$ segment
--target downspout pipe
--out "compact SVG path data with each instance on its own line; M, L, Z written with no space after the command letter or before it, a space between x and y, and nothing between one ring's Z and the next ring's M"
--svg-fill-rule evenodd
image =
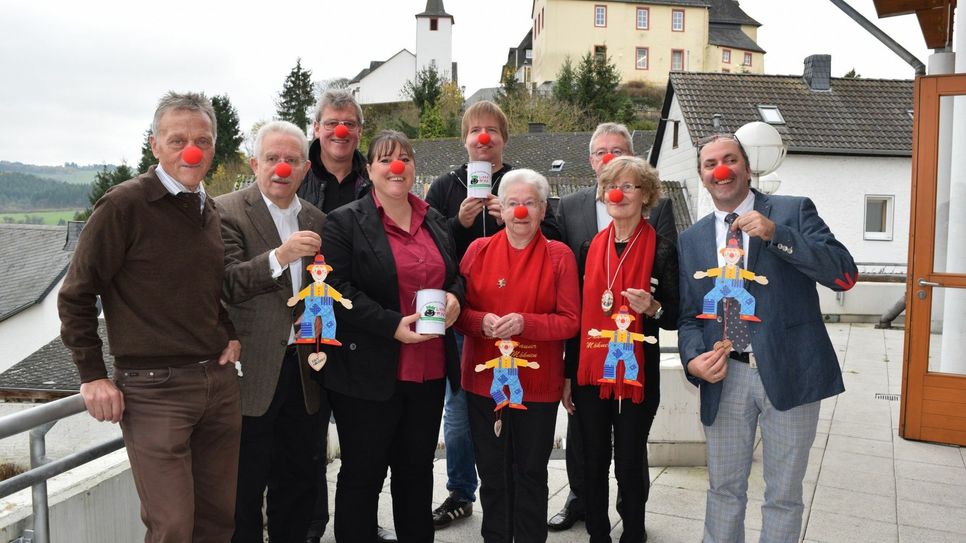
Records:
M836 6L844 12L906 62L914 69L917 76L926 74L926 66L916 57L888 35L843 0L829 0Z

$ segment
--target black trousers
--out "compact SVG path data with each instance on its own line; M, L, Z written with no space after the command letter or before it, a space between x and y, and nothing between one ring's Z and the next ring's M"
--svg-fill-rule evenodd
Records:
M267 486L266 508L269 536L272 542L304 541L306 532L319 491L320 456L318 435L320 426L320 413L310 414L306 412L299 371L297 354L291 348L285 356L272 402L264 415L256 417L243 417L235 515L235 530L231 541L237 543L263 543L263 525L262 506Z
M432 519L433 467L443 407L445 378L423 383L396 381L394 395L387 401L363 400L329 390L329 398L336 421L341 451L341 463L336 492L335 536L338 543L360 542L371 543L376 540L378 500L387 472L391 468L391 490L395 532L400 543L431 542L435 538Z
M558 402L524 402L528 410L501 409L502 429L500 437L494 434L495 406L492 398L467 392L467 402L478 472L480 477L480 499L483 510L481 534L485 543L525 543L546 541L548 532L546 520L548 497L548 464L553 442Z
M608 496L610 459L613 452L618 491L622 501L619 513L623 522L623 532L620 543L639 543L643 540L645 508L649 490L648 462L646 452L647 439L659 402L659 395L645 393L645 401L637 405L627 398L622 401L619 414L617 399L600 399L598 386L575 386L573 390L573 398L582 432L585 471L584 494L583 499L586 512L586 526L591 543L610 542L610 522L608 516ZM610 440L613 433L613 448Z

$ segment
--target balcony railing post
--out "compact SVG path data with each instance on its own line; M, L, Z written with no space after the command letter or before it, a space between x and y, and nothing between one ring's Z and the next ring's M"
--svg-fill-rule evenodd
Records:
M49 534L50 530L47 485L46 478L32 485L32 499L34 543L50 543ZM31 466L32 470L47 464L45 436L57 421L52 421L33 428L30 432L30 446Z

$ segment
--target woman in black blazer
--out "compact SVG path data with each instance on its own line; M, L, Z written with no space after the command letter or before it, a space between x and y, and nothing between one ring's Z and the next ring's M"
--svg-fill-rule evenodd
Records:
M433 462L443 406L445 378L455 387L459 386L459 360L451 325L458 316L465 286L459 273L453 244L442 216L410 192L415 178L413 149L405 135L386 130L369 144L369 170L373 192L330 213L323 231L322 253L333 269L327 282L352 302L352 310L336 306L337 338L343 346L331 349L323 377L337 425L342 461L337 483L335 529L337 542L375 542L378 498L388 467L392 470L391 488L395 528L399 542L432 542L434 535L431 513L433 486ZM418 318L415 307L415 290L441 289L446 291L446 333L444 337L415 334L411 327Z

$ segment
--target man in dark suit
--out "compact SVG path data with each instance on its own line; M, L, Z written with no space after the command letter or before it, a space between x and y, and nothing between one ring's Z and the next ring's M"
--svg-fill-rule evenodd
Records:
M305 267L319 250L325 214L295 195L308 166L308 142L299 128L289 122L275 121L262 126L256 136L251 164L257 180L252 186L217 198L225 247L225 277L224 298L246 354L241 389L243 415L233 543L263 542L262 507L266 486L269 539L276 541L304 540L319 488L321 418L329 419L328 403L320 400L320 386L310 375L312 371L296 349L293 323L298 313L286 305L287 300L311 281Z
M678 336L680 355L690 381L700 387L701 419L707 436L709 488L707 499L704 542L743 541L747 484L755 442L756 428L760 426L764 460L763 473L767 488L762 513L761 541L775 542L798 541L803 513L802 487L809 451L815 436L821 400L844 391L839 363L823 322L815 283L843 291L852 287L858 273L852 256L831 232L807 197L768 196L750 188L748 156L734 135L716 135L700 144L697 170L716 208L680 236L679 250L681 307ZM723 266L718 250L727 245L744 246L747 270L768 280L744 283L749 293L757 299L756 316L734 318L724 302L723 318L700 318L705 294L715 286L703 271ZM721 342L727 326L729 342Z
M603 203L597 200L597 184L582 189L561 199L557 213L557 220L563 241L569 245L578 260L579 277L583 277L584 261L590 242L611 220ZM582 438L578 418L570 414L568 421L566 452L566 461L570 491L564 507L548 521L548 528L553 531L567 530L584 517L584 506L581 500L584 477ZM628 130L624 125L615 123L601 123L591 137L589 160L595 174L599 173L610 156L634 155L633 142ZM677 242L677 232L670 198L660 198L647 219L655 229L658 236L664 237L673 244ZM579 349L579 343L575 337L567 343L566 355L568 378L575 379ZM660 374L652 368L646 375L645 382L652 383L654 390L658 390ZM645 334L657 337L656 319L648 319L645 323Z

